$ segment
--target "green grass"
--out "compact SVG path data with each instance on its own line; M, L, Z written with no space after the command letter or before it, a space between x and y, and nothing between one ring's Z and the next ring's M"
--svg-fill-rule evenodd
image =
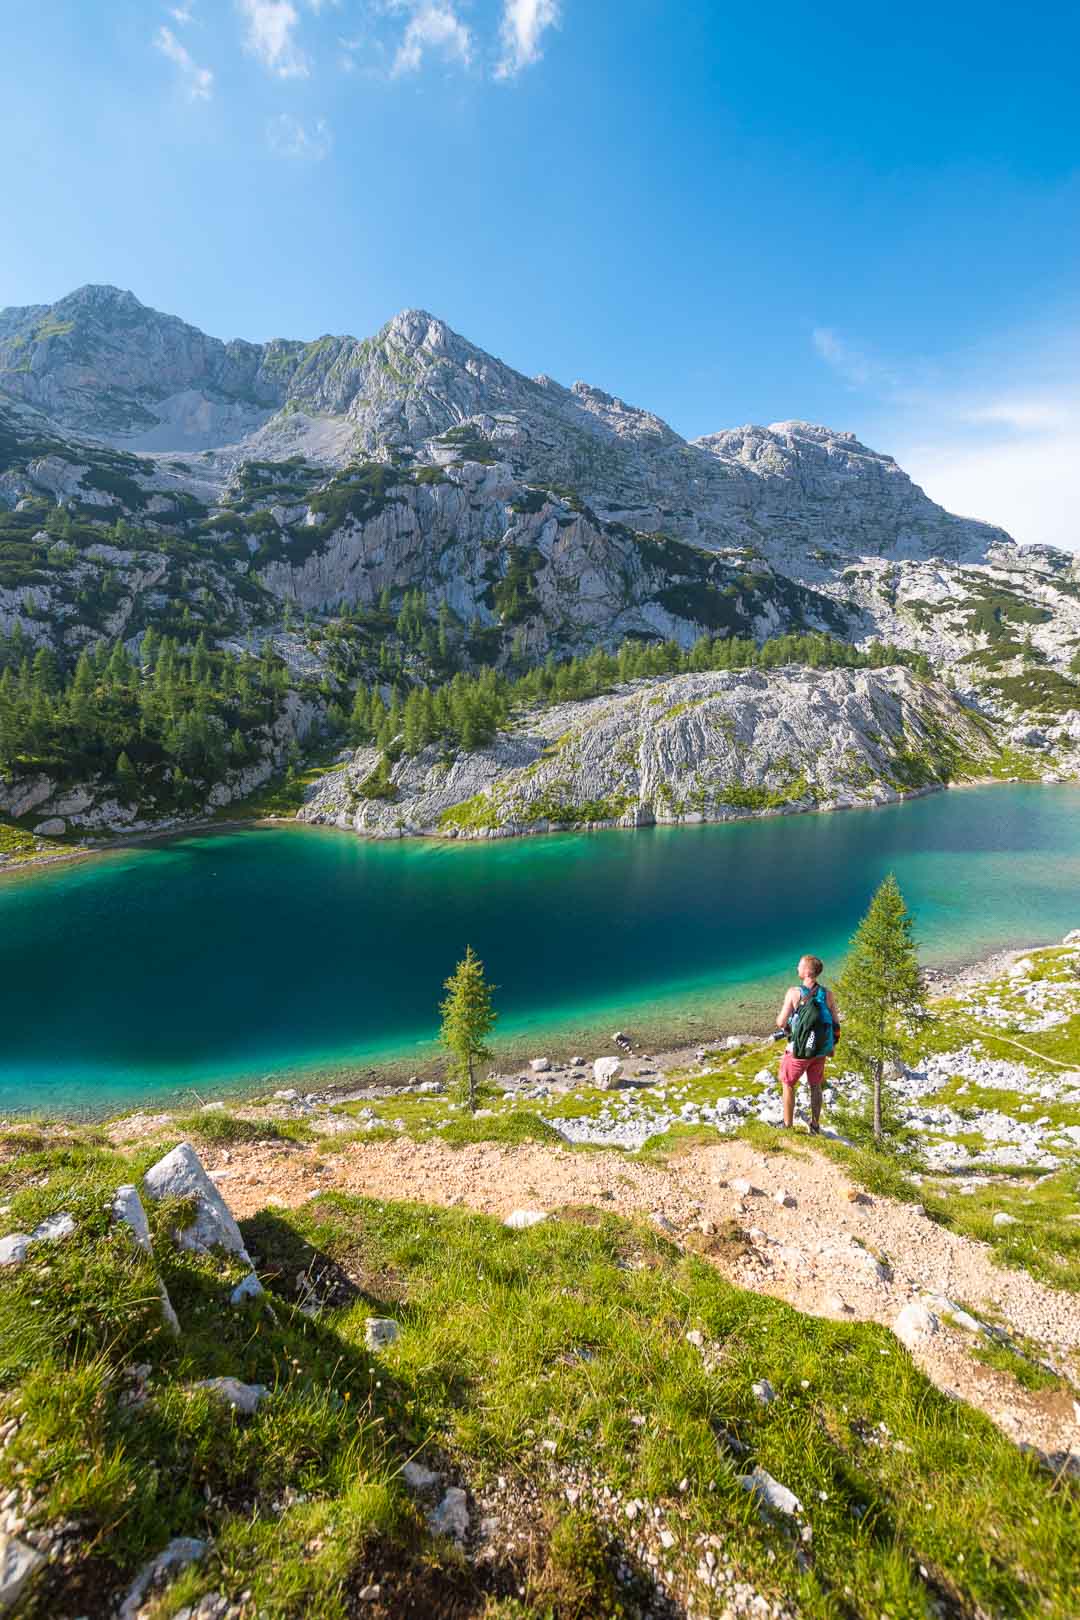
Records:
M175 1118L171 1128L182 1137L194 1137L206 1143L223 1147L261 1142L274 1142L309 1143L318 1139L306 1122L289 1120L249 1121L215 1109Z
M326 1194L296 1212L268 1210L242 1225L274 1304L228 1308L221 1264L178 1250L168 1237L169 1210L154 1217L158 1261L185 1330L179 1341L160 1331L151 1265L103 1212L109 1190L145 1164L86 1144L6 1159L7 1191L35 1208L72 1208L80 1232L0 1277L0 1422L16 1414L22 1426L0 1457L0 1490L29 1489L33 1522L73 1522L72 1560L49 1568L27 1604L27 1620L114 1603L141 1560L179 1533L209 1538L210 1556L172 1589L165 1613L217 1590L268 1620L315 1614L336 1620L358 1613L361 1586L387 1581L386 1614L458 1612L553 1620L643 1612L644 1600L612 1578L615 1560L627 1559L645 1587L638 1531L595 1505L600 1490L658 1505L676 1540L665 1558L684 1597L693 1591L702 1538L768 1597L783 1597L808 1619L924 1620L945 1613L1070 1620L1080 1576L1080 1525L1074 1488L1044 1472L977 1412L936 1392L884 1328L805 1318L775 1300L734 1289L712 1267L645 1230L596 1212L514 1234L482 1216ZM502 1582L428 1535L399 1470L416 1453L480 1493L502 1476L537 1492L532 1546L504 1549ZM813 1541L799 1544L783 1524L761 1518L735 1477L759 1464L803 1500ZM265 1383L273 1394L252 1419L240 1419L190 1386L222 1373ZM403 1328L397 1345L376 1357L364 1350L364 1319L392 1314ZM325 1307L313 1318L298 1310L307 1278L319 1277ZM586 1484L572 1519L561 1491L567 1466ZM145 1402L130 1405L136 1364L149 1365ZM762 1409L749 1386L764 1376L780 1398ZM705 1335L707 1357L685 1338L692 1327ZM720 1601L695 1591L699 1613Z
M1072 1292L1080 1292L1080 1223L1070 1218L1080 1212L1080 1175L1074 1167L1061 1170L1048 1178L1002 1177L965 1195L958 1193L944 1180L924 1183L918 1194L929 1215L958 1232L989 1244L1000 1264L1028 1271L1033 1277L1052 1286ZM992 1216L998 1211L1013 1215L1021 1224L995 1228Z

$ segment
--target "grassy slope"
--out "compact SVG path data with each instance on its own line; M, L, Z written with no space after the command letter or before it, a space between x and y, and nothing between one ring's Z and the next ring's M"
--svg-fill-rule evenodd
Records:
M513 1234L485 1217L327 1195L298 1212L268 1211L246 1224L245 1235L273 1292L273 1307L229 1308L221 1265L179 1252L168 1237L168 1211L156 1219L159 1262L185 1330L179 1344L160 1331L150 1265L102 1213L105 1193L143 1168L158 1148L134 1162L80 1139L40 1149L30 1131L7 1142L1 1191L19 1228L59 1207L77 1214L80 1234L0 1278L0 1426L14 1415L22 1425L0 1456L0 1496L13 1486L33 1497L32 1521L72 1524L68 1559L49 1570L27 1612L103 1614L138 1564L177 1533L211 1538L211 1557L172 1588L163 1613L206 1591L251 1595L245 1612L268 1616L406 1613L405 1590L428 1592L435 1613L573 1616L640 1612L634 1584L615 1586L610 1571L622 1559L646 1593L645 1540L621 1504L636 1498L658 1505L675 1544L659 1552L674 1591L687 1594L706 1543L765 1593L786 1594L806 1616L931 1617L940 1598L952 1614L1069 1616L1080 1572L1080 1517L1072 1488L1051 1480L978 1414L936 1392L885 1330L807 1319L775 1301L743 1293L654 1234L596 1214ZM476 1564L430 1538L399 1470L417 1452L481 1495L502 1477L537 1492L527 1544ZM735 1478L759 1464L800 1496L812 1537L798 1541L783 1521L763 1521ZM253 1419L238 1419L189 1385L219 1373L267 1383L274 1394ZM395 1316L403 1326L399 1344L375 1358L363 1348L369 1314ZM575 1534L552 1536L570 1471L583 1489ZM313 1319L297 1309L297 1275L315 1276L327 1306ZM146 1404L128 1404L136 1365L150 1366ZM767 1376L781 1397L763 1409L750 1386ZM384 1585L380 1602L359 1604L358 1591L373 1580ZM607 1486L617 1499L597 1509L589 1492Z

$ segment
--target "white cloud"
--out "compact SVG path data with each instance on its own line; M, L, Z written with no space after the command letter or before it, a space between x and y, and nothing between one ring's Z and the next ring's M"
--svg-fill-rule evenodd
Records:
M246 21L246 46L270 72L281 78L308 77L310 67L306 56L297 44L294 35L299 22L299 14L290 0L236 0Z
M321 161L330 155L333 144L333 134L325 118L316 119L307 125L291 115L283 113L271 119L267 126L267 138L269 146L275 155L286 159L306 161Z
M1042 330L1005 332L959 354L885 364L860 344L850 342L827 327L813 330L813 348L853 392L863 395L858 433L868 442L889 451L932 498L951 511L1000 525L1022 543L1045 543L1080 552L1080 387L1076 382L1080 337L1074 317Z
M182 82L190 99L195 100L209 100L212 94L213 72L195 63L188 51L167 26L161 26L153 41L154 47L164 55L177 67Z
M411 14L391 69L392 77L420 69L425 54L430 51L440 51L445 59L468 66L472 58L472 38L470 30L458 17L452 5L446 0L393 0L389 8L394 11L408 10Z
M186 6L182 6L169 7L169 13L177 24L181 26L189 25L193 20L193 12Z
M505 79L514 77L525 68L538 62L542 56L541 40L546 31L559 25L561 18L560 0L503 0L503 13L500 30L503 55L495 70L496 77Z
M1080 551L1080 391L1048 389L1041 397L1026 390L1014 397L999 396L984 404L961 404L955 411L943 410L930 443L922 436L901 450L898 458L931 497L951 510L999 524L1022 543L1040 542Z
M850 343L830 328L813 328L812 337L813 345L820 357L852 387L862 388L872 383L883 383L894 384L897 380L880 362L859 347Z

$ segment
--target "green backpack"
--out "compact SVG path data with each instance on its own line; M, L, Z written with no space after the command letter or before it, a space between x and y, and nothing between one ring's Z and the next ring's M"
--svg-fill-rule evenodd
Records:
M802 998L791 1018L789 1025L792 1054L798 1058L809 1059L825 1056L832 1052L835 1042L833 1020L828 1005L825 988L819 984L811 994L802 988Z

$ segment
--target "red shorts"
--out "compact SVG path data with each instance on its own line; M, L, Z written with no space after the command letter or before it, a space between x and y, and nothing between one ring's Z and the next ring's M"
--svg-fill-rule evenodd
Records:
M782 1085L795 1087L804 1074L811 1086L821 1086L824 1082L826 1056L809 1059L797 1057L786 1051L781 1060L779 1075Z

